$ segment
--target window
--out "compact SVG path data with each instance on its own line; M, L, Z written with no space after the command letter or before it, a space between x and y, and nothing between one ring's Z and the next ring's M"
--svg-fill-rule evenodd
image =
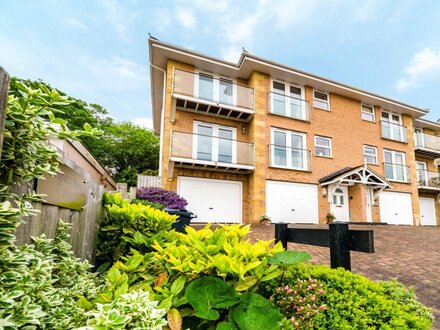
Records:
M308 151L305 150L306 144L305 134L296 132L272 128L272 132L271 141L272 141L271 148L271 166L289 168L291 169L308 170Z
M313 105L316 109L317 108L325 110L330 110L329 95L328 93L314 90L313 93Z
M377 149L376 147L364 145L363 156L364 154L364 162L368 163L369 164L373 164L377 165L378 164L377 155Z
M200 72L194 76L196 79L195 84L197 93L196 97L209 101L216 102L223 104L230 105L236 105L236 86L232 80L225 78L220 77L215 75Z
M344 204L344 195L343 191L339 188L337 188L333 194L333 205L338 207L342 207Z
M417 177L417 181L420 187L421 186L428 186L428 180L427 163L423 161L416 161Z
M208 123L194 122L194 132L197 133L193 136L195 140L193 145L195 145L193 156L194 158L199 160L214 161L228 163L236 163L236 143L235 139L236 135L236 128L217 125Z
M302 88L297 86L285 84L285 83L276 81L272 81L271 102L271 112L275 114L286 116L297 119L304 120L308 120L307 103L303 98L304 92Z
M361 118L364 120L374 122L375 120L374 108L373 106L365 105L361 105Z
M405 133L404 128L401 124L402 122L401 115L383 111L381 112L382 136L384 138L389 139L397 141L405 142L406 138L403 133Z
M315 156L326 157L331 158L332 156L331 143L331 138L323 137L319 136L315 136Z
M423 131L423 129L419 128L414 128L414 136L415 146L418 147L425 147L425 141Z
M384 155L385 177L388 179L394 181L407 182L407 168L405 165L405 153L389 150L384 150Z

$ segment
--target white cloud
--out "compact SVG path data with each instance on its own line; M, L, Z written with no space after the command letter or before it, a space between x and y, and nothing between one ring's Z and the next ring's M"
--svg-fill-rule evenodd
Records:
M107 12L107 17L115 29L118 36L121 40L126 42L130 40L129 33L129 29L127 23L130 22L134 13L128 13L123 10L118 4L115 0L101 0L101 2L105 8Z
M133 120L132 119L133 124L138 125L136 126L142 127L148 129L153 129L153 122L152 118L137 118Z
M91 58L87 56L82 56L79 60L80 64L86 67L92 75L96 78L105 86L110 90L119 91L146 89L148 84L148 77L146 67L127 59L117 56L113 56L109 58Z
M88 31L89 29L89 27L81 21L79 19L72 17L68 17L64 18L64 23L68 26L79 29L79 30Z
M153 16L154 28L162 32L171 26L172 21L172 17L171 13L168 9L164 8L159 8L153 12Z
M192 11L188 9L181 8L179 9L178 9L176 14L177 18L180 23L184 28L192 30L195 29L197 21Z
M237 63L240 57L241 53L241 48L237 46L233 45L225 47L221 47L221 53L224 60L234 63Z
M417 88L421 81L430 79L434 77L440 73L440 52L437 52L428 47L414 54L408 66L403 69L405 76L397 81L395 88L400 92L409 89Z

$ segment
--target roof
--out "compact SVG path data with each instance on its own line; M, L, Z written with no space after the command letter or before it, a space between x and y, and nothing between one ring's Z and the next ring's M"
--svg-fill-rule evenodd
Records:
M240 57L238 63L233 63L151 38L149 38L149 61L152 66L150 69L152 91L153 114L153 123L156 131L160 131L160 114L163 104L163 90L164 76L162 70L166 70L168 60L173 60L192 65L197 68L211 72L221 73L232 78L237 78L248 79L254 71L259 71L283 80L295 82L298 84L312 86L317 89L355 99L367 104L376 105L380 106L388 110L400 113L406 113L415 118L419 117L429 112L428 110L410 105L351 86L309 73L256 56L244 51Z
M351 171L352 170L356 168L357 167L346 167L339 170L321 178L318 181L320 184L329 181L331 181L341 175Z
M375 187L378 186L384 188L391 187L391 184L382 176L375 172L369 168L365 164L355 167L346 167L319 179L318 182L322 185L329 185L333 183L353 184L357 183Z

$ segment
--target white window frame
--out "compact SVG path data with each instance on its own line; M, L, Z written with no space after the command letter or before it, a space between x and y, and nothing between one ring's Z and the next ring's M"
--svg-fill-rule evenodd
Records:
M316 157L331 158L333 157L332 150L332 138L323 136L315 135L314 138L314 154ZM329 151L329 156L321 155L317 154L316 152L316 148L317 146L321 148L328 149ZM318 145L317 142L317 138L324 139L329 141L329 146Z
M427 162L425 161L416 161L416 171L417 181L419 182L421 181L420 174L419 172L421 171L425 172L423 174L423 182L427 184L424 186L428 186L428 169ZM421 164L423 168L423 170L419 169L419 165Z
M290 169L296 170L307 171L309 167L309 161L307 155L307 137L305 133L283 129L272 127L271 130L271 145L270 166L272 167ZM276 132L280 132L286 134L286 166L280 165L274 163L275 159L275 155L274 134ZM296 167L292 166L292 160L291 153L287 152L292 149L291 146L291 136L293 135L302 136L302 140L303 160L302 158L303 167Z
M375 122L375 110L374 106L369 105L365 104L361 104L361 119L365 121L371 122ZM364 114L371 115L372 115L372 120L367 119L363 117ZM364 111L364 107L369 108L373 111L371 113L367 112Z
M212 141L212 157L211 162L218 162L219 150L219 137L218 133L219 129L229 130L232 131L232 159L231 164L237 164L237 131L236 127L227 126L211 123L199 121L193 121L193 159L197 159L198 147L198 126L204 126L213 128Z
M232 106L237 106L237 86L236 79L232 79L232 78L209 72L203 71L196 69L194 77L194 96L199 99L199 78L200 74L214 77L213 78L213 98L212 102ZM220 101L220 80L226 80L232 82L232 88L233 86L232 95L232 104L222 103Z
M406 153L404 152L387 149L383 149L384 169L384 174L386 179L390 181L408 183L408 176L406 164ZM395 179L397 176L396 165L398 166L402 166L404 169L403 173L404 179L405 180L399 180ZM387 178L386 175L386 164L389 164L393 166L393 178ZM403 163L404 164L397 164L395 160L397 154L398 154L402 155ZM391 153L392 163L386 163L386 159L385 155L387 152Z
M364 162L368 164L378 165L378 148L374 146L368 145L363 145L363 154ZM372 157L373 155L375 159L375 162L373 163L369 162L366 160L366 156L368 156ZM368 148L374 150L374 155L369 154L367 155L366 154L366 149Z
M305 121L307 120L307 111L305 101L305 90L304 86L301 86L280 80L271 78L270 83L271 98L270 101L271 102L270 107L270 113L277 115ZM274 112L274 100L273 93L279 94L279 92L275 90L273 86L274 82L282 84L285 86L284 94L285 110L285 114L283 115ZM301 94L300 98L301 102L301 109L302 115L301 113L302 118L299 118L292 115L292 112L290 98L293 98L290 94L290 87L300 88Z
M424 148L425 147L425 143L424 132L422 128L415 127L414 130L414 137L415 145L418 147Z
M385 110L381 110L380 114L380 118L382 122L383 120L382 114L384 113L388 114L389 118L387 122L391 124L389 127L390 127L390 138L385 138L395 141L403 142L405 141L404 132L402 124L402 115L397 113L391 112L387 110L383 109ZM399 132L401 139L397 139L394 135L394 130L392 129L392 125L399 125ZM391 121L393 115L398 117L399 119L399 123L394 123L396 122ZM383 130L383 128L380 129Z
M313 107L319 109L327 111L330 111L330 94L327 92L322 91L313 89ZM327 95L327 102L324 101L320 99L316 99L315 96L315 92L316 92ZM315 104L315 101L322 103L326 103L327 104L327 108L319 105L320 104Z

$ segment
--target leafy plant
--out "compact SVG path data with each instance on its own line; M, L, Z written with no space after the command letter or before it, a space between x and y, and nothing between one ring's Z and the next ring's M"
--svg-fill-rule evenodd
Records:
M147 200L138 199L134 199L130 202L133 204L141 204L147 206L152 206L150 207L157 209L162 210L166 207L163 205L155 202L151 202Z
M283 329L309 329L313 328L313 320L316 314L326 309L326 306L319 303L320 298L325 292L322 284L318 284L317 280L313 279L303 280L299 279L291 286L287 285L283 287L276 288L270 299L285 317L285 322L283 322Z
M58 225L56 235L53 241L47 239L43 236L35 239L33 245L26 245L19 248L15 247L4 251L1 255L0 262L0 324L7 329L39 328L54 329L71 329L85 324L84 309L77 304L78 296L84 296L84 299L89 299L97 295L101 288L100 280L93 274L88 271L92 266L86 261L81 262L73 256L70 245L66 242L70 226L60 221Z
M95 308L86 314L89 318L87 322L88 327L80 328L84 330L93 329L101 330L126 329L142 329L159 330L163 328L167 323L164 318L166 311L157 307L158 301L151 301L149 292L136 291L130 293L124 294L110 302L106 304L102 304L98 303Z
M432 314L428 308L419 303L413 293L392 282L373 282L364 277L342 269L333 269L320 265L301 264L289 269L290 273L283 281L282 285L294 286L298 279L307 280L312 277L322 283L326 294L320 297L320 303L327 306L326 310L317 314L313 321L315 329L430 329L433 321ZM272 291L279 286L278 281L273 281L265 288ZM262 290L263 295L268 296L267 291Z
M141 204L132 204L127 200L123 199L119 193L105 193L103 197L103 202L106 211L98 233L97 263L109 265L124 256L128 255L132 248L144 253L148 252L152 250L150 246L155 242L159 244L164 244L161 242L173 241L177 239L176 233L170 229L172 225L178 217L169 214L153 207Z
M137 194L137 198L143 200L147 200L154 203L158 203L165 206L166 208L177 209L185 209L188 203L184 198L180 197L177 193L159 188L153 187L143 188L138 189Z

